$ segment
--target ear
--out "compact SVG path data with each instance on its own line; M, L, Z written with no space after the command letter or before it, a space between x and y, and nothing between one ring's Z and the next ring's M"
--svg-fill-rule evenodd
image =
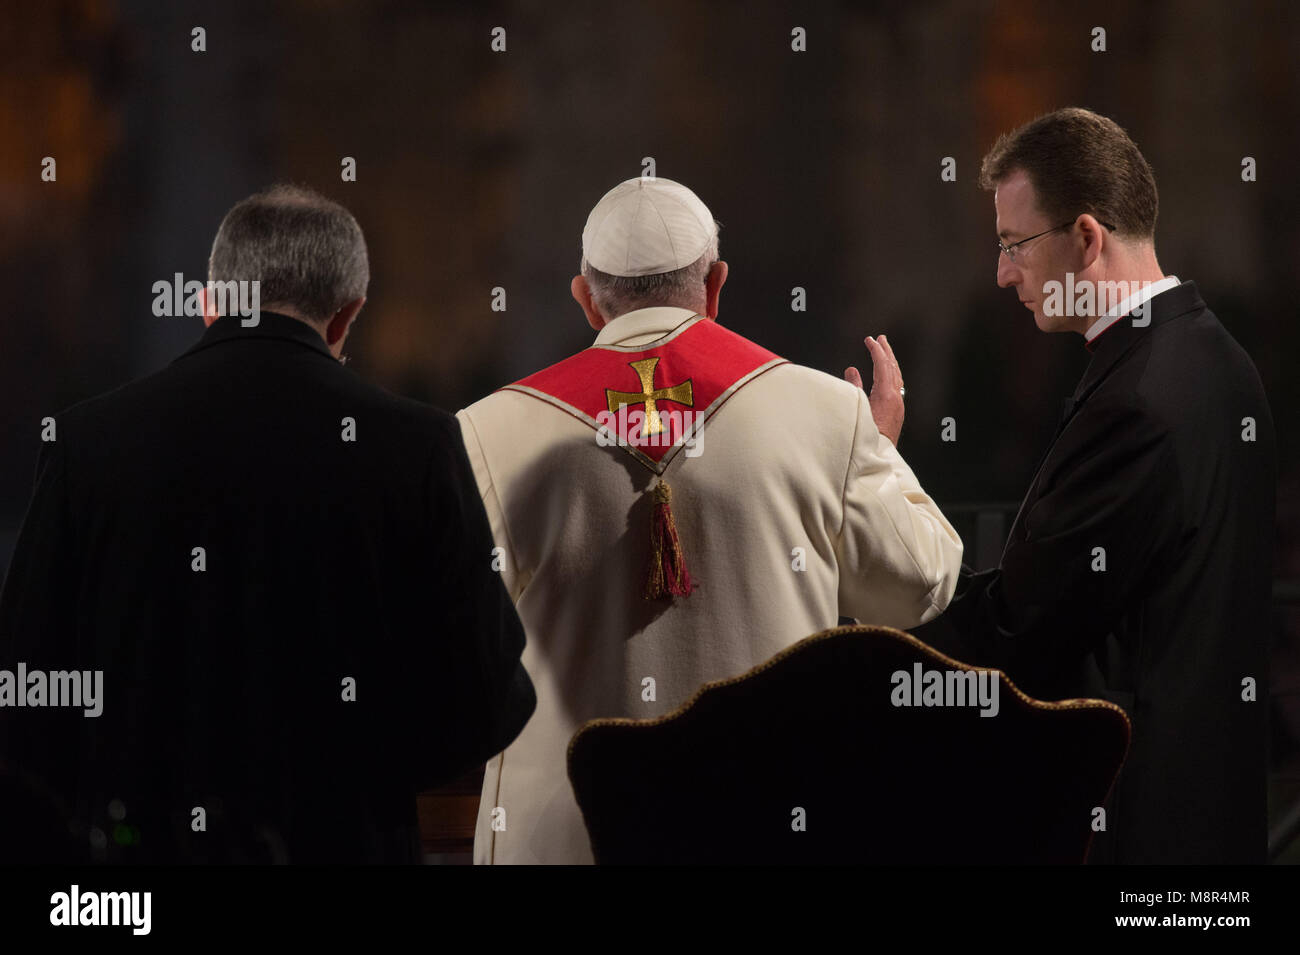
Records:
M210 327L218 318L215 307L215 303L211 301L207 293L207 287L205 286L198 291L200 305L203 316L205 327Z
M719 310L719 299L720 291L728 276L728 266L726 262L720 260L712 265L706 278L706 313L708 318L716 320Z
M1076 224L1079 228L1083 244L1083 260L1082 267L1085 269L1091 266L1101 254L1106 243L1110 238L1105 229L1092 215L1084 213L1076 220Z
M367 300L363 297L345 304L330 319L326 329L326 342L332 349L342 344L350 329L352 323Z
M590 288L585 278L580 274L574 277L571 282L571 293L576 301L582 308L592 329L599 332L608 321L598 310L592 298Z

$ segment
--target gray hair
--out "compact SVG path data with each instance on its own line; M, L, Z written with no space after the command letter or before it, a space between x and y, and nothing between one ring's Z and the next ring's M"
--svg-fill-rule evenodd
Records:
M259 280L261 307L288 306L315 322L326 320L351 301L364 297L369 281L368 253L360 226L344 207L305 187L280 184L240 201L225 216L214 239L207 272L211 282Z
M674 306L694 309L699 307L705 300L705 281L712 265L719 260L718 229L721 225L715 221L714 235L703 255L688 266L669 272L639 276L615 276L596 269L583 258L580 269L589 286L594 304L603 316L610 320L628 312L643 308L658 306Z

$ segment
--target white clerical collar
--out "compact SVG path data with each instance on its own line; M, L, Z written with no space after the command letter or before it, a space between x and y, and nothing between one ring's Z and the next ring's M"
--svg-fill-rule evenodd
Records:
M609 321L597 334L594 345L643 345L662 337L699 314L691 309L664 306L639 309L623 314Z
M1161 293L1180 284L1179 279L1171 275L1151 284L1122 300L1094 323L1085 334L1085 340L1088 344L1117 321L1148 300Z

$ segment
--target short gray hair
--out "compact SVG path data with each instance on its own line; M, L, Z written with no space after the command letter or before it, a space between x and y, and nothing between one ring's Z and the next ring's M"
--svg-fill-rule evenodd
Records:
M208 266L209 281L259 280L261 307L288 306L315 322L328 319L349 302L364 297L369 281L368 255L363 234L354 217L344 207L305 187L280 184L240 201L225 216L214 239Z
M580 269L589 286L594 304L603 316L610 320L628 312L643 308L659 306L697 307L705 298L705 281L712 265L719 260L718 230L721 225L715 221L714 235L704 253L690 265L670 272L639 276L617 276L595 269L583 258Z

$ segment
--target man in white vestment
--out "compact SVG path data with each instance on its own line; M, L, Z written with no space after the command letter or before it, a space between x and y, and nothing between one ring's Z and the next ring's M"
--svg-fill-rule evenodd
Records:
M743 337L744 315L728 329L717 321L727 263L718 260L717 222L694 192L665 178L639 178L619 184L596 204L583 231L581 273L572 280L572 294L597 334L591 348L491 394L457 414L495 540L494 558L527 632L523 662L537 690L537 711L516 740L487 764L474 847L475 863L591 863L591 846L566 773L567 742L584 722L599 717L649 718L670 713L706 682L735 676L845 616L906 629L938 616L954 594L963 543L895 448L903 416L902 375L885 338L866 340L874 365L870 400L855 368L842 379L786 361Z

